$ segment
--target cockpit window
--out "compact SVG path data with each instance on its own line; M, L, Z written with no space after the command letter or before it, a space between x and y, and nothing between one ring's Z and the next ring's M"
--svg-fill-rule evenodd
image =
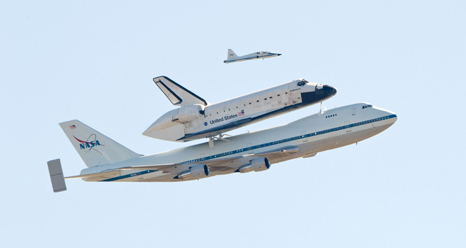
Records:
M296 84L299 86L303 86L307 83L309 82L307 81L303 79L304 80L302 80Z
M366 105L361 108L363 109L370 108L374 107L371 105Z

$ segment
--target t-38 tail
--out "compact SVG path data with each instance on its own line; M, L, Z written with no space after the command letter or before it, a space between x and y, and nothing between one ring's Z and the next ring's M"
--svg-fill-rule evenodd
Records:
M239 58L238 57L235 52L231 49L228 49L227 60L231 60Z

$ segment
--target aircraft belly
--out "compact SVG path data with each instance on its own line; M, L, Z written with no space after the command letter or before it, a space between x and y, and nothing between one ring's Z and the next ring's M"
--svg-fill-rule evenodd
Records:
M152 176L148 178L141 180L138 181L141 182L184 182L188 181L199 180L200 179L188 179L182 180L173 178L177 175L169 174L163 174L165 175ZM208 177L207 178L213 177L214 176L230 174L234 173L237 169L237 168L234 169L232 168L217 170L213 167L211 168L210 169L210 173Z
M142 180L141 182L177 182L181 181L173 178L177 175L175 175L168 173L164 173L166 174L161 174L149 177Z
M135 170L133 171L120 172L120 175L115 177L107 178L98 177L88 178L82 179L86 181L103 182L143 182L152 178L157 178L161 176L167 175L168 174L161 171L150 170L146 170L140 171Z

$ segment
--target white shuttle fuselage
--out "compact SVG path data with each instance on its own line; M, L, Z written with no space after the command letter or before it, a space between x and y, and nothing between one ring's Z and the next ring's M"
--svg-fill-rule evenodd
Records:
M264 130L231 137L229 142L222 142L211 148L205 143L151 155L144 156L133 152L95 130L76 120L60 123L63 130L88 167L82 170L80 175L66 178L80 178L86 181L115 182L176 182L193 180L234 173L258 172L267 170L274 164L292 159L312 157L321 152L356 143L378 134L385 130L397 121L397 117L395 113L375 107L366 103L359 103L333 109L306 117L286 125ZM48 162L53 187L55 192L66 191L60 160L53 160Z
M231 49L229 49L228 52L227 56L227 60L224 60L224 63L230 63L241 62L250 60L261 59L276 57L281 56L281 54L277 53L273 53L265 51L257 52L241 56L237 56L235 52Z
M170 141L179 141L183 142L203 138L213 137L238 128L304 107L321 102L331 97L337 93L336 89L331 86L311 83L303 79L296 80L270 88L214 104L209 104L203 99L179 85L167 77L162 76L154 78L155 83L175 106L180 106L180 108L172 110L163 115L144 131L143 135L154 138Z

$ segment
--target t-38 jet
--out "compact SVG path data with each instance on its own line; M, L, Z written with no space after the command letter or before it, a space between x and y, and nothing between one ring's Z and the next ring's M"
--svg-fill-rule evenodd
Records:
M267 51L257 52L241 56L237 56L235 52L231 49L228 50L227 60L224 61L224 63L229 63L240 62L249 60L260 59L270 58L274 57L281 56L281 54L275 53L265 52Z
M210 104L202 98L165 76L160 76L153 79L155 83L170 101L173 105L181 107L167 112L158 119L148 128L143 133L143 135L161 140L185 142L202 138L210 138L210 145L213 146L213 140L218 139L223 139L223 133L235 129L257 122L326 100L335 95L337 91L334 87L309 82L304 79L299 79L280 85L214 104Z

